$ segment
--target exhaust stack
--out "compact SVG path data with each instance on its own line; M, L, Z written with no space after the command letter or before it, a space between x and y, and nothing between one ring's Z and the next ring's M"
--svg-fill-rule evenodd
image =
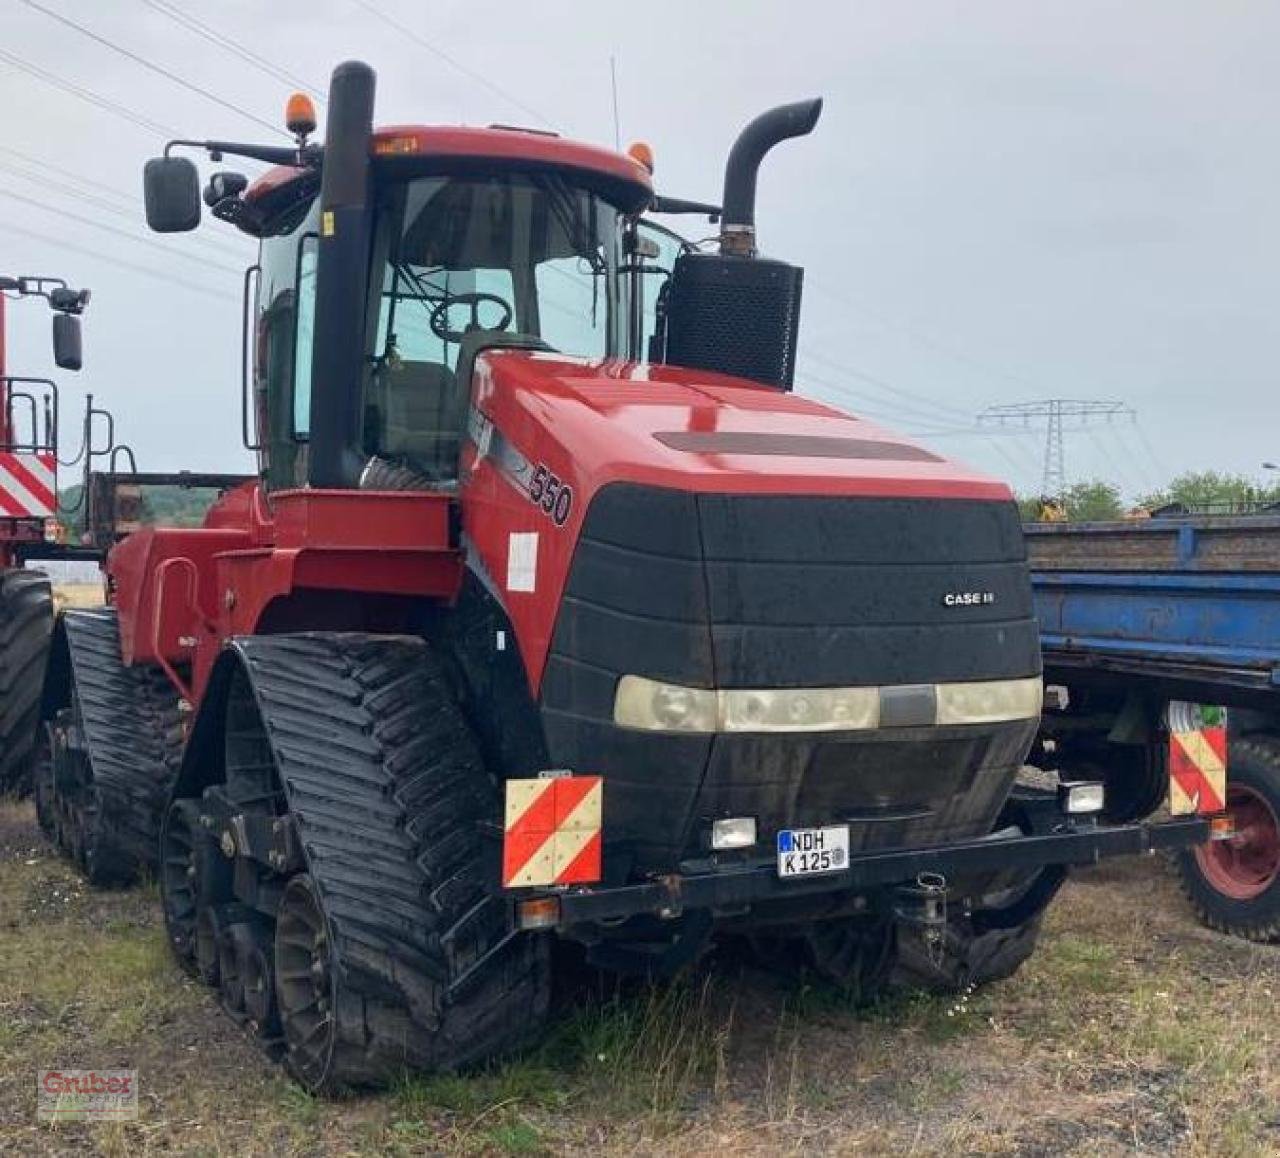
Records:
M718 372L789 390L793 384L798 336L803 269L783 262L759 257L756 244L755 203L759 166L769 151L781 141L810 133L822 110L821 98L776 107L752 120L735 141L726 163L719 253L685 252L676 259L666 294L663 361L676 366Z
M308 469L309 485L319 488L349 488L357 485L364 458L360 455L362 356L360 336L364 321L370 225L369 180L375 74L367 64L351 60L335 68L330 84L320 197L322 215L317 259Z
M814 129L823 108L822 98L816 98L775 107L757 117L746 126L735 141L726 163L722 209L720 243L721 253L747 257L756 257L755 202L759 167L765 156L773 147L785 140L809 134Z

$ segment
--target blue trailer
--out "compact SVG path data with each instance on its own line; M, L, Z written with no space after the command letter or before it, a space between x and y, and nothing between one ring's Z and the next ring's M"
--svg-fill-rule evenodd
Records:
M1171 711L1175 729L1187 728L1185 704L1214 705L1227 709L1225 810L1233 822L1234 835L1180 855L1179 866L1186 892L1200 915L1210 926L1257 940L1280 940L1280 513L1230 518L1191 516L1102 523L1029 525L1026 529L1044 657L1046 685L1051 689L1039 739L1041 760L1064 778L1103 779L1112 819L1147 817L1164 803L1170 782Z

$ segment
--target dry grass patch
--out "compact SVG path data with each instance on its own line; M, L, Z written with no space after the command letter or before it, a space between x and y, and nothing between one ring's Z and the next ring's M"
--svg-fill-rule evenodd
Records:
M1162 863L1149 861L1084 874L1067 888L1050 916L1041 950L1016 979L962 998L902 997L860 1010L832 990L785 983L726 959L678 984L582 998L558 1012L544 1041L520 1057L473 1074L407 1078L387 1094L320 1102L296 1089L167 957L153 890L95 894L39 845L27 805L0 804L0 1077L0 1152L263 1154L533 1154L579 1152L652 1155L834 1153L883 1154L1274 1154L1280 1146L1280 948L1251 946L1202 930L1185 910ZM34 1071L45 1065L134 1066L140 1071L143 1119L127 1126L42 1128L34 1122Z

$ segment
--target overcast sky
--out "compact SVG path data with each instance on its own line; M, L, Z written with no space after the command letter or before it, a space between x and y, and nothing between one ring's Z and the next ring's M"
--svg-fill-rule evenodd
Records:
M724 155L741 124L771 103L822 94L826 111L812 138L780 147L763 170L758 215L763 249L807 269L799 389L874 417L1010 480L1022 492L1039 490L1043 428L995 436L967 429L986 405L1058 397L1124 401L1139 419L1068 434L1068 476L1107 475L1132 495L1192 467L1258 473L1263 459L1280 459L1280 406L1273 339L1280 278L1280 5L1219 0L809 3L712 0L636 3L332 0L295 4L250 0L35 0L269 123L279 122L288 86L190 31L160 9L189 14L322 90L338 60L361 57L378 70L380 122L550 123L566 135L612 143L609 55L616 56L622 136L654 145L659 188L671 195L718 200ZM18 0L0 0L0 274L51 273L92 288L83 374L63 377L68 414L88 389L113 410L143 469L240 469L238 379L240 272L254 250L229 227L207 219L199 233L167 239L145 233L140 202L140 168L171 132L269 141L268 129L133 62ZM10 305L10 373L49 373L48 312L36 302ZM38 79L24 65L121 106L158 127L145 128ZM434 53L377 17L371 7L410 28Z

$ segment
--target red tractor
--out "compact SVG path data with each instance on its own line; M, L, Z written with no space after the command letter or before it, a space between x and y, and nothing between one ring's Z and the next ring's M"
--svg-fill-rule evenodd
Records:
M108 557L111 607L61 616L43 699L47 749L37 787L41 820L98 880L124 880L156 860L172 950L312 1090L377 1084L408 1067L456 1067L504 1052L536 1032L548 1011L554 944L574 944L597 967L661 975L697 958L717 933L742 933L778 964L870 990L895 979L953 988L1009 975L1027 956L1068 864L1205 840L1209 821L1104 825L1100 784L1014 789L1040 715L1041 664L1018 511L1007 488L864 421L792 394L802 271L757 255L753 205L758 164L773 145L814 128L819 101L781 107L751 122L730 153L721 207L655 196L645 149L622 155L539 131L373 125L374 74L353 62L334 71L323 147L305 99L289 103L296 147L176 141L145 172L147 219L157 231L189 231L200 221L199 176L181 146L274 164L259 180L215 172L203 194L214 215L262 242L245 282L244 423L261 475L224 495L199 529L141 528ZM652 211L712 214L721 221L719 248L704 252L648 220Z
M77 371L81 368L80 316L90 297L89 291L76 291L59 278L1 276L0 281L0 791L29 789L39 714L40 689L54 613L48 579L41 573L25 569L24 564L47 553L48 546L57 542L57 465L58 396L56 384L49 379L10 375L6 366L6 301L39 296L54 310L53 335L55 362L60 368Z

